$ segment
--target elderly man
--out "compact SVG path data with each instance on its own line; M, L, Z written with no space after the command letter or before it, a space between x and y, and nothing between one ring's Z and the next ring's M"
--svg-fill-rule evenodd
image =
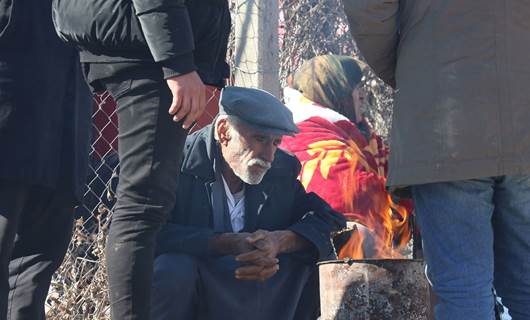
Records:
M152 318L157 320L166 319L315 319L318 315L318 286L315 263L319 259L334 258L334 251L330 239L330 233L344 227L344 219L315 194L306 192L297 178L301 166L295 157L278 149L282 136L298 132L289 110L273 96L261 90L233 87L227 87L221 94L220 115L213 124L190 136L186 142L177 196L179 200L171 215L169 223L161 230L158 241L159 256L155 259L152 306Z

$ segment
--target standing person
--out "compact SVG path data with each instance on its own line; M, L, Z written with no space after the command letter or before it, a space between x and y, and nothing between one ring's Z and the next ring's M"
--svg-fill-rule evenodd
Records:
M394 186L411 186L419 225L422 233L428 276L439 299L434 316L439 320L494 320L494 287L514 320L530 319L530 166L530 111L530 93L525 87L530 81L530 30L528 26L530 7L525 3L513 0L498 1L492 0L476 1L458 0L406 1L401 0L377 1L344 0L353 35L361 51L376 73L387 83L396 89L389 168L389 185Z
M52 275L62 262L71 237L74 207L82 199L87 167L91 105L92 99L81 73L77 51L64 45L55 33L51 17L51 0L17 1L0 1L0 268L0 320L45 320L44 305Z
M149 319L150 293L156 233L175 203L178 173L182 150L188 130L205 108L205 88L197 72L196 60L194 56L194 35L187 2L183 0L94 0L56 0L54 14L56 29L63 39L78 46L82 50L81 55L88 83L96 90L108 90L116 100L119 128L118 142L119 146L120 169L116 203L106 247L112 319ZM210 0L196 0L207 6L227 6L226 1ZM214 21L211 19L205 22L203 31L207 31L206 23Z

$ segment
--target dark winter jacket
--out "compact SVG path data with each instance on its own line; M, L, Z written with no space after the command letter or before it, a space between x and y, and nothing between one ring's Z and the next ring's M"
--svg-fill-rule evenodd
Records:
M65 45L56 35L51 18L51 0L0 0L0 180L7 180L19 183L64 189L75 194L79 200L83 194L85 183L88 157L90 118L93 100L86 85L79 67L78 51Z
M301 166L296 157L278 149L271 167L259 185L245 185L245 225L242 232L252 232L259 229L270 230L290 230L302 236L314 245L314 254L306 255L322 259L334 258L334 252L330 239L330 233L339 230L345 226L345 219L314 193L307 193L297 178ZM213 160L218 147L213 138L213 131L210 125L191 135L187 138L177 194L177 205L172 211L168 222L159 233L158 246L158 253L173 252L203 256L208 255L208 241L214 234L211 195L212 183L215 179Z
M190 18L188 7L200 6L227 11L228 1L212 0L189 0L189 6L186 0L54 0L53 15L56 29L61 38L67 42L75 45L82 50L82 62L109 62L140 61L155 62L160 64L164 70L165 77L176 76L197 70L193 52L195 45L194 35L200 36L209 30L216 30L221 25L213 23L219 18L210 17L208 23L198 27ZM222 26L229 31L229 17L225 13L223 22L226 26L226 17L228 17L228 27ZM207 16L212 12L203 12Z
M530 30L529 25L530 7L526 1L512 0L343 0L353 35L359 48L370 65L383 80L396 88L395 102L391 134L391 145L389 183L393 185L405 185L530 173L530 91L527 87L530 82Z

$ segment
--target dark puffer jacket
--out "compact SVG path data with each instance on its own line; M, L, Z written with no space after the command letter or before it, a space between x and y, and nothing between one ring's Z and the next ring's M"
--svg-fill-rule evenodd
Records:
M142 61L159 63L163 68L166 77L188 73L197 69L193 52L195 48L194 34L200 34L199 30L193 30L188 5L203 5L227 12L227 1L215 0L197 0L193 1L177 0L54 0L53 13L54 22L58 35L65 41L78 47L82 52L81 58L83 62L109 62ZM213 27L204 24L201 29Z

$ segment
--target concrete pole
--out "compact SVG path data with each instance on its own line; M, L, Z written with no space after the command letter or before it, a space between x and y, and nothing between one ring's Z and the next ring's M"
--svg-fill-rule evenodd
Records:
M280 98L279 70L278 21L279 15L278 0L236 0L235 29L235 68L234 73L236 85L240 86L257 88L265 90Z

